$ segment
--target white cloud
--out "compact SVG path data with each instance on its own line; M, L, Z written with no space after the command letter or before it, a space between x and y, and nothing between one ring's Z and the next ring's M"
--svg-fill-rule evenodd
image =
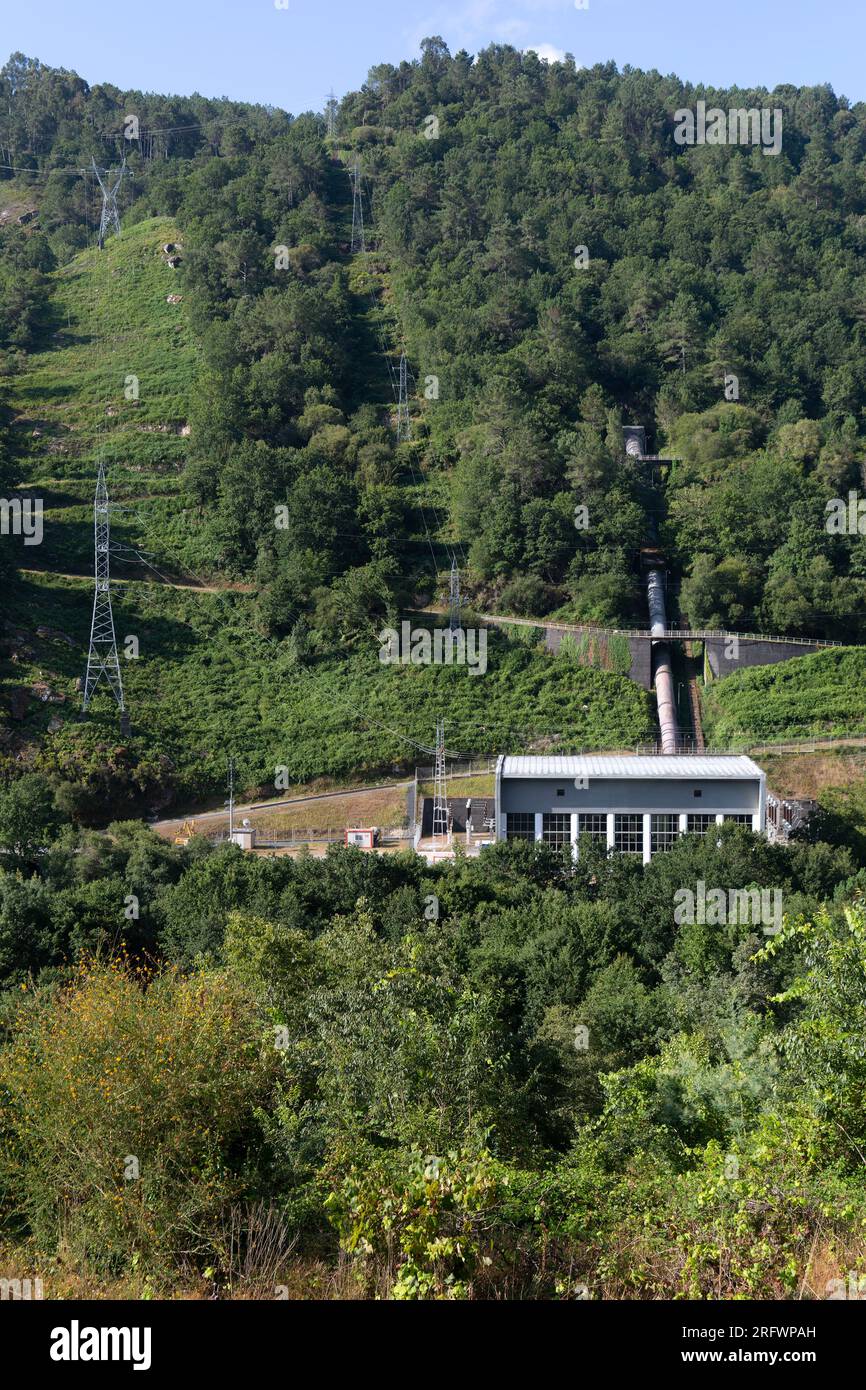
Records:
M524 37L530 26L525 20L515 18L503 21L496 26L494 32L496 38L503 41L512 41L517 42Z
M528 45L524 48L524 52L534 51L541 60L548 62L563 62L565 59L565 51L557 48L551 44L546 43Z

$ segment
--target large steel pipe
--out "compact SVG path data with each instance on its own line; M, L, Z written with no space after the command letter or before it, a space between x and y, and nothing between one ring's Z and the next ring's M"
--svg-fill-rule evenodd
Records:
M677 718L670 650L666 642L653 643L652 663L662 749L662 753L677 753L680 741ZM647 591L651 633L655 637L663 637L667 628L663 572L658 569L651 569L648 574Z

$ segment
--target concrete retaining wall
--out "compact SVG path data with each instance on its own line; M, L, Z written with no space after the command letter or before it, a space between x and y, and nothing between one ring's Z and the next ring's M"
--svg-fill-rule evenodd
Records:
M651 642L643 638L629 636L627 639L631 660L628 676L646 689L652 688L652 659ZM566 628L544 625L546 648L556 654L564 637L571 637L577 644L583 634L591 634L602 639L609 635L604 630L589 627L578 629Z
M811 644L800 642L794 643L763 639L746 641L742 640L733 645L731 638L705 638L706 658L714 678L721 678L744 668L777 663L825 649L819 643Z

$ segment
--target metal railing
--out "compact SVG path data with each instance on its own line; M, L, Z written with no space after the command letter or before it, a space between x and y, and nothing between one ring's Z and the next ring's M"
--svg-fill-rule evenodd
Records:
M488 622L510 624L581 633L597 633L601 635L618 635L657 640L678 640L735 639L747 642L768 642L826 648L831 648L859 644L840 641L828 641L816 638L760 633L746 633L728 630L696 628L692 629L672 628L655 635L648 629L640 627L620 627L614 628L598 627L591 624L576 624L549 618L543 619L534 619L495 615L480 615Z
M866 740L866 728L860 730L829 735L807 734L798 739L775 741L771 735L748 734L728 741L724 746L707 744L700 752L708 756L737 756L765 749L769 752L780 753L818 752L832 746ZM635 745L635 753L648 755L659 754L659 743ZM685 746L676 751L680 754L690 754L699 750L693 747Z

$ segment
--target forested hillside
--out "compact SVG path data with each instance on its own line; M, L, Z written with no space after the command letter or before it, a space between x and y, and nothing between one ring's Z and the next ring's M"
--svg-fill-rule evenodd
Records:
M675 458L665 544L683 567L683 606L694 623L762 623L771 631L863 632L863 537L830 537L824 529L825 501L859 485L864 431L864 281L860 260L866 235L866 116L825 89L713 92L652 73L546 63L503 47L486 50L475 63L431 40L419 66L373 69L364 90L344 102L344 121L361 150L407 342L421 374L440 374L440 400L423 410L431 454L453 472L452 506L479 577L491 581L532 574L536 604L545 584L577 614L607 622L633 613L634 550L642 527L632 484L617 468L619 419L645 424L658 453ZM681 147L672 141L673 112L701 98L718 107L778 106L785 120L782 153L774 158L751 146ZM588 502L593 528L576 542L569 523L577 500ZM738 379L739 404L724 401L727 374ZM423 139L428 112L438 117L438 138Z
M38 230L4 230L5 259L27 260L28 311L11 353L17 365L37 329L46 268L94 239L94 185L68 170L127 154L133 176L121 193L126 221L171 215L185 243L178 274L202 366L192 391L185 496L200 514L213 571L257 577L264 621L281 633L303 618L324 634L348 636L393 602L431 585L458 543L468 561L467 582L478 597L502 596L506 607L536 614L558 608L603 623L640 617L637 554L654 503L622 452L620 421L644 423L655 452L675 458L662 536L684 580L682 602L691 620L833 636L862 634L865 562L863 536L827 533L824 504L858 486L865 433L864 280L858 263L866 232L866 116L824 88L713 92L652 73L548 63L503 46L451 57L441 40L426 40L420 62L380 66L340 104L332 139L319 117L97 88L17 56L4 68L0 139L19 192L39 207ZM673 143L673 111L700 96L724 107L769 104L784 112L784 142L777 158L749 146L683 147ZM397 445L389 416L391 370L404 343L417 387L412 441ZM371 251L350 256L351 162L358 156ZM140 118L140 140L121 138L128 111ZM738 400L725 400L725 375L737 376ZM575 506L588 506L590 526L575 528ZM278 504L289 507L283 530L270 524Z

